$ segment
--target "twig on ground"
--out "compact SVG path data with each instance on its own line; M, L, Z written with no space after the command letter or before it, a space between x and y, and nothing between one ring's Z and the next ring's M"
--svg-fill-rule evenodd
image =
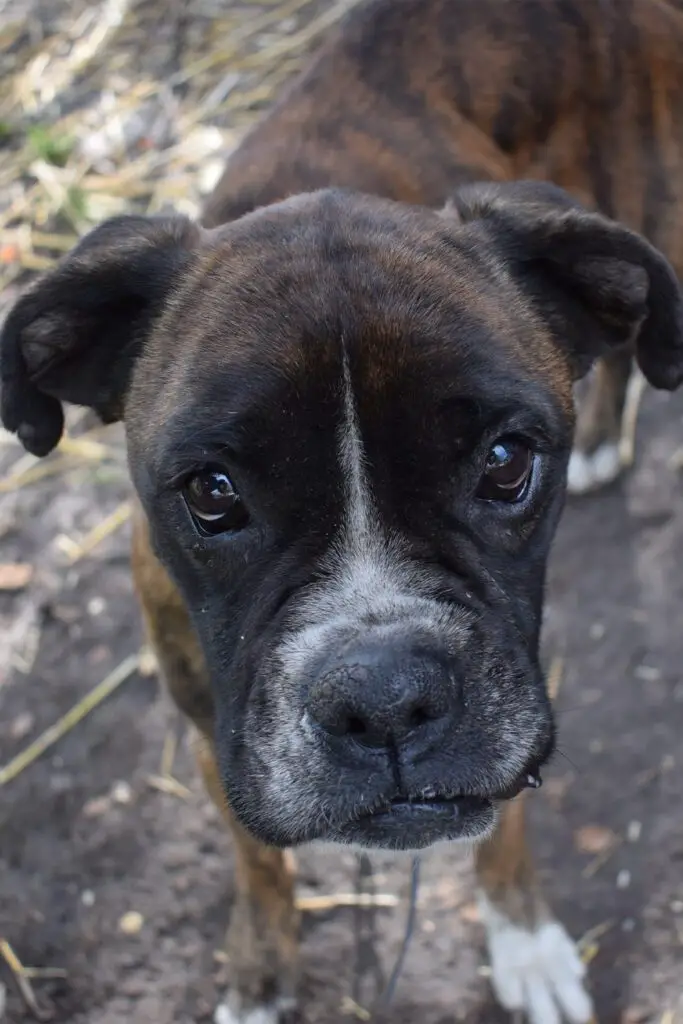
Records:
M558 697L563 678L564 660L561 656L555 656L552 661L548 673L546 686L551 702L555 703Z
M131 501L124 501L116 509L97 524L94 528L90 530L80 542L76 542L63 534L58 538L60 546L67 556L69 563L74 564L85 556L91 554L95 548L129 520L132 510Z
M23 965L7 940L0 937L0 954L9 968L21 995L29 1009L36 1019L40 1021L49 1021L52 1016L51 1012L41 1009L38 1003L31 984L31 980L42 978L66 978L66 972L56 968L28 968Z
M139 653L127 657L102 681L63 716L0 770L0 788L14 779L59 740L72 730L82 719L108 697L138 669Z
M335 893L330 895L308 896L300 896L296 898L295 902L298 909L304 912L324 911L343 907L382 908L393 908L399 906L400 900L394 894L368 893Z

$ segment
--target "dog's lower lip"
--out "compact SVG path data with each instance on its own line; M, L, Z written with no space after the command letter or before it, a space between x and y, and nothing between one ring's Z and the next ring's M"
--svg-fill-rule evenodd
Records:
M483 835L489 830L494 821L491 801L483 797L473 796L446 796L434 795L430 792L428 796L417 794L410 796L400 796L366 809L344 826L341 831L345 841L357 841L362 845L376 848L410 850L424 849L439 841L472 838Z
M387 803L361 814L360 818L373 818L411 812L429 814L430 810L436 814L450 813L455 817L466 814L470 811L481 809L488 805L490 801L483 797L462 795L425 797L420 795L413 796L400 796L392 799Z
M390 806L401 806L405 805L416 806L443 806L456 804L464 798L460 796L447 796L432 796L428 797L422 796L397 797L391 800Z

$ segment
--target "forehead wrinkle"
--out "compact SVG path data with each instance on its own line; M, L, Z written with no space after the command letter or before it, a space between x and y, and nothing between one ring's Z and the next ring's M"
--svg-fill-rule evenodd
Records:
M497 347L489 363L497 376L505 363L524 370L530 381L551 389L567 414L573 413L569 368L548 330L524 298L503 261L483 237L456 227L445 240L442 222L401 213L362 217L342 211L336 220L303 212L305 232L284 248L275 225L269 237L258 244L244 225L233 240L229 233L204 249L183 283L157 337L168 355L155 405L160 422L172 414L183 394L191 392L195 369L200 365L228 367L233 360L253 365L251 360L277 363L281 372L308 386L308 374L318 373L325 361L334 375L338 374L339 334L346 327L363 336L365 351L362 358L378 384L403 361L408 371L414 356L411 333L424 343L433 331L438 351L450 319L460 311L483 324ZM323 241L325 227L348 254L338 262L321 260L321 253L331 243ZM182 359L171 358L178 337L182 337ZM259 272L259 262L267 257L274 273ZM387 238L382 232L387 218L393 230ZM293 227L285 223L281 235Z

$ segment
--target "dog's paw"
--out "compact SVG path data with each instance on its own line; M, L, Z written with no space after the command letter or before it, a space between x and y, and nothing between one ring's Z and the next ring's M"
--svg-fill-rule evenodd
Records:
M482 896L480 900L481 915L486 928L491 965L491 982L497 1000L505 1010L523 1012L529 1024L561 1024L564 1020L574 1024L589 1024L593 1015L592 1003L584 985L585 968L572 941L562 926L554 920L545 920L532 931L515 924Z
M294 1000L280 999L270 1003L248 1008L239 1006L236 1000L229 998L219 1005L214 1014L214 1024L281 1024L289 1019L294 1008Z
M574 450L571 455L568 468L567 485L568 492L573 495L583 495L597 490L615 481L630 464L631 460L617 443L608 442L603 444L589 455L579 450Z

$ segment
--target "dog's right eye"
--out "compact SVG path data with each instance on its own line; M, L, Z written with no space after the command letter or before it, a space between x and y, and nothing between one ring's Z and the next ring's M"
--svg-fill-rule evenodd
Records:
M513 503L520 501L527 492L533 466L533 455L529 447L516 437L504 437L498 439L489 449L481 479L477 491L477 497L490 501Z
M184 491L185 498L196 525L203 534L212 536L224 532L241 530L247 523L249 517L245 506L230 478L223 469L216 467L207 467L189 477L185 482Z

